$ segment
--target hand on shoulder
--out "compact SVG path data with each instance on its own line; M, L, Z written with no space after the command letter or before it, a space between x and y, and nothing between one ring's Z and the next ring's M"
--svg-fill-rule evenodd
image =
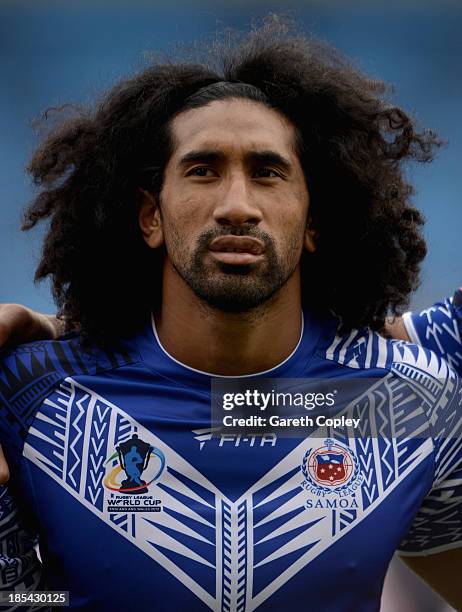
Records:
M0 348L37 340L47 340L56 338L64 332L64 322L60 320L55 316L37 312L25 306L17 304L0 304Z

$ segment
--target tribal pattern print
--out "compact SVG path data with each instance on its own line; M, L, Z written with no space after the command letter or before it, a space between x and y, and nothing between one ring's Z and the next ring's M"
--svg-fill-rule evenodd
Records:
M435 304L431 307L420 312L410 313L405 313L402 318L411 341L433 351L445 359L456 372L462 375L462 290L458 289L453 296Z
M301 570L371 514L435 449L428 434L426 409L429 392L445 398L444 389L418 384L425 390L417 395L408 371L399 377L389 374L347 407L348 416L361 415L365 428L360 437L347 430L323 430L304 440L233 501L171 447L128 415L120 408L71 378L67 378L43 403L30 429L23 454L102 521L167 570L212 610L253 611ZM327 446L326 455L336 448L352 471L341 497L315 494L313 466L310 462L314 451ZM129 459L142 452L143 444L148 448L154 468L152 486L140 480L138 486L149 488L148 494L137 497L145 511L126 510L122 504L136 496L118 495L120 483L120 474L130 474ZM151 511L146 504L153 504L159 511Z
M0 485L0 590L34 591L43 587L41 580L41 568L36 552L33 547L34 541L33 537L21 526L16 507L6 487ZM20 606L4 606L0 605L0 610L14 610Z

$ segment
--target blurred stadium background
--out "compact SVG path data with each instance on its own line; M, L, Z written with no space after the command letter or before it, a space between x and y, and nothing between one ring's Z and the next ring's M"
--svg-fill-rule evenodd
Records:
M150 51L170 51L176 42L204 38L225 27L247 29L252 19L261 19L269 11L290 13L305 30L335 45L352 58L366 72L395 85L393 100L415 114L423 126L431 127L449 142L431 166L410 167L408 171L417 188L415 203L427 217L426 233L429 250L422 277L422 285L413 297L412 308L422 308L445 296L462 282L458 258L458 249L462 226L462 123L460 116L462 105L462 4L457 0L384 1L318 0L267 2L232 0L228 2L131 0L93 1L0 0L0 259L0 302L20 302L42 311L53 311L54 306L47 286L35 287L32 280L40 243L41 230L30 235L19 232L20 212L34 193L24 169L37 141L31 122L46 108L70 101L88 103L123 76L144 66ZM449 609L421 589L411 574L396 564L392 568L381 612L423 612Z

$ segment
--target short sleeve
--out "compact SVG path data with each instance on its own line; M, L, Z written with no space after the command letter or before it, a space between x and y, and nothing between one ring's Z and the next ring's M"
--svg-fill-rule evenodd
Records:
M398 548L398 553L406 556L429 555L455 548L462 547L462 386L458 377L454 376L454 388L446 405L436 407L429 415L434 436L433 440L434 446L434 472L433 483L430 490L424 499L416 515L405 539Z
M446 360L455 371L462 376L462 288L458 288L453 296L435 304L431 307L420 312L408 312L403 315L403 321L407 332L412 342L430 350Z

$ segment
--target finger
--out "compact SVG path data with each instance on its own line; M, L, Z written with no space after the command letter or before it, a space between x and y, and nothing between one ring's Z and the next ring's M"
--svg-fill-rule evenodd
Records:
M0 306L0 347L15 343L16 338L20 338L24 341L26 341L32 322L30 310L23 306L15 304L4 304Z
M6 483L9 479L9 469L2 450L1 445L0 447L0 484L6 484Z

